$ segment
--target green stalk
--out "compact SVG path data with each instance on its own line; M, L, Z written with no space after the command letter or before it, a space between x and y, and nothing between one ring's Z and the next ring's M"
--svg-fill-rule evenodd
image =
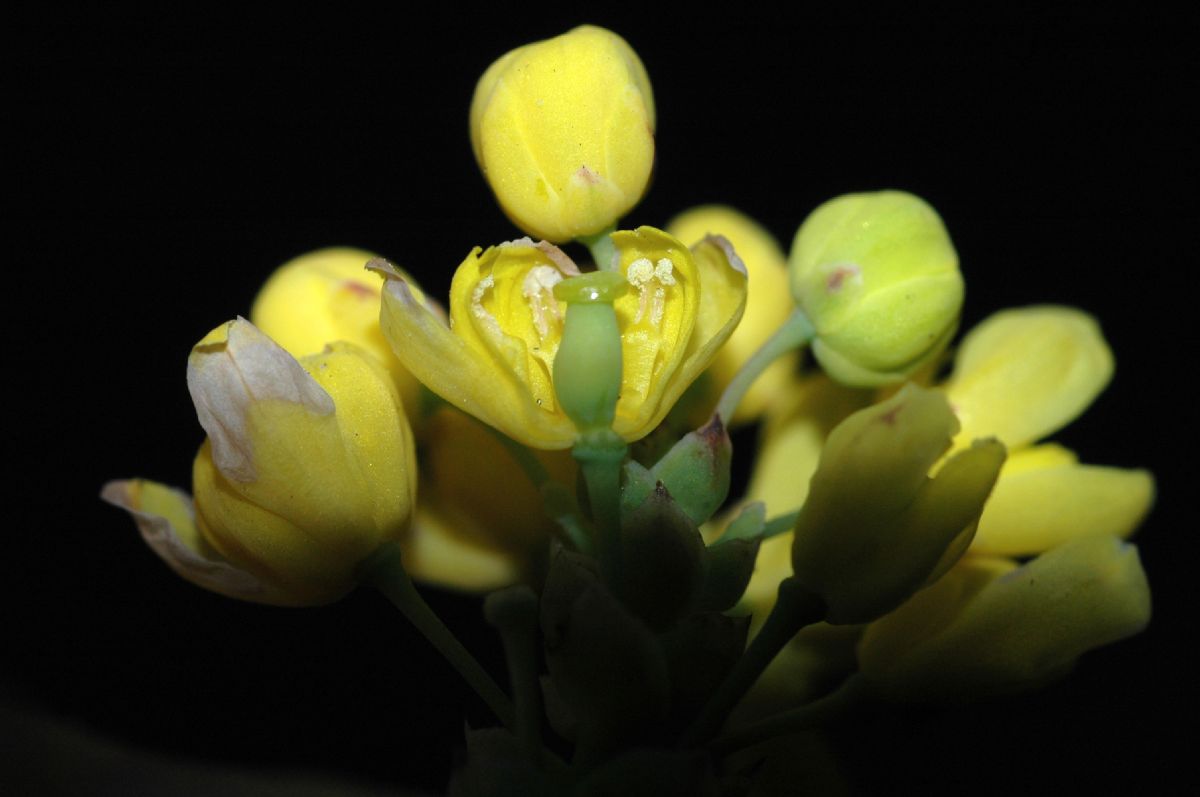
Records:
M421 596L403 566L400 546L394 542L386 542L358 567L362 581L375 587L404 614L486 703L503 724L511 730L515 728L515 715L512 702L494 680L436 615Z
M579 551L590 552L591 543L577 507L566 487L555 481L531 450L488 424L476 421L502 444L513 459L521 468L542 497L544 512L558 525L570 546Z
M761 373L778 358L789 352L809 343L815 335L815 330L807 316L797 307L788 318L776 331L743 365L732 381L728 384L717 405L716 411L723 421L728 422L748 390Z
M766 718L717 739L709 745L709 750L718 755L729 754L770 738L787 735L818 726L833 718L844 715L862 707L871 696L870 688L859 674L847 678L838 689L810 703Z
M628 449L620 436L610 430L600 430L580 437L572 451L572 455L580 464L588 492L589 503L596 534L595 548L603 576L608 583L620 572L622 555L621 550L620 490L621 467Z
M680 747L694 747L704 744L718 732L732 710L758 679L769 664L800 629L824 618L827 610L822 600L802 587L793 576L780 583L778 599L762 628L696 719L681 738Z
M615 224L595 235L579 237L577 240L588 248L598 270L610 270L613 266L616 250L610 236L615 229Z

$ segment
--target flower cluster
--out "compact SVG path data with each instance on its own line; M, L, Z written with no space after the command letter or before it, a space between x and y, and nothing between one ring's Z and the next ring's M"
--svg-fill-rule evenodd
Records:
M1082 653L1141 630L1150 616L1148 584L1129 538L1152 504L1155 483L1146 471L1081 465L1073 453L1044 439L1081 414L1111 379L1113 359L1094 318L1068 307L1038 306L999 312L963 336L948 379L935 380L957 329L965 289L957 254L938 212L903 190L850 194L823 203L801 223L788 256L764 228L730 207L688 209L665 227L617 228L645 191L654 159L655 108L646 69L623 38L586 26L503 55L481 77L470 108L470 138L476 159L502 210L528 236L471 250L454 272L447 311L392 262L360 249L326 249L291 260L267 279L247 319L227 321L195 343L186 378L206 438L195 459L192 495L143 479L111 482L102 496L132 513L148 545L180 575L210 590L260 603L300 606L333 602L361 582L377 587L406 614L485 700L509 730L472 743L466 776L492 766L520 793L545 793L670 771L678 793L704 793L713 774L681 750L704 747L712 755L790 728L808 715L778 712L822 695L834 678L850 677L856 695L892 702L959 701L1035 687L1063 674ZM425 606L412 580L490 594L486 609L509 654L510 698ZM727 502L733 453L727 426L762 422L747 494ZM571 768L558 767L541 739L543 709L553 730L574 746ZM744 730L716 740L732 714Z

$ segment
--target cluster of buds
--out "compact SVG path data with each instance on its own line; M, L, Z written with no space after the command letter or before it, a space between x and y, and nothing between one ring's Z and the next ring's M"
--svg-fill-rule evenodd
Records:
M213 329L191 351L186 377L206 439L195 459L192 495L141 479L111 482L102 495L132 513L150 547L184 578L234 598L288 606L327 604L367 581L399 605L509 726L502 737L474 738L461 789L495 764L522 794L667 777L664 794L707 793L715 776L688 749L729 747L713 739L725 724L777 712L817 696L831 671L852 676L858 692L884 701L958 701L1037 686L1066 672L1081 653L1138 631L1149 619L1149 592L1130 536L1154 500L1149 473L1081 465L1067 449L1038 442L1082 413L1111 377L1112 357L1093 319L1068 307L1037 307L1001 312L965 335L947 381L933 381L957 328L965 290L956 252L939 214L922 199L901 191L850 194L825 202L802 221L788 255L763 227L730 207L689 209L664 227L617 228L647 187L655 155L655 109L647 72L631 46L610 31L586 26L503 55L481 77L468 115L473 153L503 212L528 236L471 251L454 272L447 311L392 262L360 249L322 249L285 264L265 283L249 314ZM487 608L510 657L511 701L422 603L412 581L492 594ZM733 453L727 426L759 422L763 432L746 496L727 502ZM558 767L541 743L543 700L547 722L576 750L570 768ZM800 367L806 344L816 363Z

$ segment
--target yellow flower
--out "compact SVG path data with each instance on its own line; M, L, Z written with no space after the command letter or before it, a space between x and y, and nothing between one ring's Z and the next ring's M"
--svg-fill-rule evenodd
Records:
M708 388L715 396L730 382L744 363L788 317L794 306L790 295L786 257L772 235L752 219L731 207L716 205L707 205L690 209L672 219L665 230L683 242L699 241L709 234L720 234L729 240L746 266L748 276L747 309L739 326L718 354L708 372L713 379ZM792 354L779 359L758 377L739 405L733 419L722 419L729 423L746 423L758 418L765 410L768 404L782 393L791 379L799 356Z
M401 365L379 327L382 277L364 267L375 255L355 248L329 248L299 256L275 271L260 290L251 310L251 321L296 358L316 353L335 340L351 342L376 356L392 373L417 436L421 490L412 526L401 541L406 569L415 580L457 589L481 592L518 582L526 575L535 549L553 530L541 507L541 498L507 452L479 424L451 408L440 407L416 421L420 383ZM566 484L574 484L573 462L569 456L545 457L543 464ZM419 298L423 295L406 273L392 269ZM473 476L482 467L492 475L484 481Z
M962 424L956 447L972 436L992 433L1012 451L981 519L972 552L983 554L1021 556L1036 554L1081 535L1129 536L1153 503L1154 481L1148 471L1081 465L1073 453L1055 444L1030 445L1069 423L1086 409L1112 378L1113 358L1095 320L1081 311L1061 306L1039 306L1001 311L982 322L965 337L956 356L954 371L943 388Z
M470 109L470 136L475 156L502 209L518 227L535 236L558 243L600 232L610 227L639 201L647 186L654 158L655 111L649 79L638 56L622 38L606 29L584 25L555 38L526 45L504 55L490 66L477 85Z
M195 346L189 359L188 382L200 422L209 436L193 463L194 515L184 495L145 481L114 482L104 489L106 498L132 511L151 547L188 580L234 597L282 605L313 605L335 601L354 586L356 566L386 541L403 538L415 504L416 469L412 437L393 382L374 358L352 344L334 343L322 353L296 360L248 322L240 319L218 327Z
M251 307L250 322L296 358L321 351L328 344L338 340L353 343L375 356L392 373L404 404L410 411L416 407L419 383L401 367L380 330L378 322L382 279L367 271L365 265L376 256L361 249L339 247L318 250L296 257L275 270L260 290Z
M789 256L793 295L817 331L811 349L823 368L837 381L854 386L875 386L902 381L939 353L954 335L963 298L963 283L956 253L938 213L920 198L898 190L845 195L826 202L811 213L798 230Z
M1009 560L980 556L967 557L933 586L917 594L902 607L867 627L858 647L859 670L878 694L900 702L956 702L1037 687L1068 672L1081 653L1140 632L1149 621L1151 609L1149 588L1135 548L1108 536L1080 537L1044 553L1021 567Z
M976 441L970 448L951 457L932 479L928 475L932 466L948 450L959 423L940 394L910 384L888 400L852 414L834 428L826 441L793 532L792 566L799 583L825 600L828 621L839 624L867 622L898 606L924 584L948 570L965 549L1003 461L1005 448L995 440Z
M552 382L554 358L561 340L564 309L553 294L555 284L579 273L575 264L553 245L523 239L471 253L456 272L451 287L449 327L411 292L403 279L391 278L385 286L381 324L400 362L434 393L511 437L537 449L564 449L575 444L577 429L558 404ZM742 264L724 239L708 238L690 251L677 240L659 230L644 227L612 234L619 258L615 265L631 286L614 304L621 336L623 372L613 428L627 441L637 440L652 431L690 383L706 368L739 321L745 304L746 278Z

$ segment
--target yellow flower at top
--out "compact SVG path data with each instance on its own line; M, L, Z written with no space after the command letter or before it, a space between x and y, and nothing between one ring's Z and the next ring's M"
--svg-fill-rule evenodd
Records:
M517 48L494 62L479 80L470 109L470 137L475 156L503 211L526 233L559 243L598 233L612 226L641 199L649 181L654 158L655 109L648 77L639 57L621 37L605 29L584 25L558 37Z
M573 446L578 430L557 402L552 379L554 360L562 337L565 306L555 298L554 285L580 273L574 263L554 245L524 239L481 250L476 248L456 271L450 290L450 327L410 290L400 275L392 275L385 287L380 323L400 362L426 386L452 404L525 444L539 449L563 449ZM709 237L690 250L673 237L655 228L613 233L618 269L628 282L628 290L613 303L621 338L622 378L613 429L627 441L635 441L653 430L692 381L707 367L742 317L747 292L745 269L724 238Z

